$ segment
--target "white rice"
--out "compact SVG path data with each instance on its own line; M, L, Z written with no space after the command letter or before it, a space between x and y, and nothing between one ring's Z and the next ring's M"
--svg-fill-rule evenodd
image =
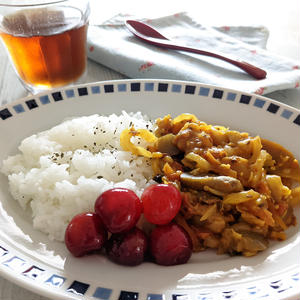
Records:
M19 146L20 154L8 157L3 163L2 172L8 176L10 191L14 199L18 201L23 209L32 208L33 227L45 233L52 239L63 241L65 229L72 217L81 212L93 211L96 198L103 192L114 187L124 187L134 190L139 197L146 186L152 183L152 170L149 160L142 157L135 156L128 152L122 150L120 144L120 133L132 124L137 128L145 128L152 129L153 125L148 118L140 113L130 114L124 112L119 116L115 115L105 116L94 115L72 119L50 129L31 136L23 140Z

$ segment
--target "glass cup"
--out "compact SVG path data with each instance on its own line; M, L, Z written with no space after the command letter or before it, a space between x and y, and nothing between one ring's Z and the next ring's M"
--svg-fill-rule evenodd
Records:
M16 1L6 0L6 3L0 0L0 35L16 72L24 87L32 93L36 93L42 91L74 83L84 75L87 63L86 44L88 21L90 10L88 0L36 1L32 0L26 1Z

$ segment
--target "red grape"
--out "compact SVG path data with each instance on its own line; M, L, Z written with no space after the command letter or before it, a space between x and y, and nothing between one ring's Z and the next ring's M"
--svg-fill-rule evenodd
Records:
M71 253L77 257L82 256L96 250L100 250L106 241L107 239L107 233L99 216L94 213L82 213L75 216L68 225L65 234L65 242L66 246Z
M134 227L139 219L142 211L142 204L140 200L136 194L131 190L124 188L113 188L102 193L97 199L95 203L95 212L99 215L105 226L107 230L113 233L118 233L127 231Z
M166 225L158 226L151 232L150 239L150 251L153 257L155 262L158 264L167 266L172 265L183 264L187 262L191 256L192 252L192 242L189 236L185 230L180 226L176 224L171 223Z
M162 225L167 224L174 218L180 209L182 200L181 199L181 195L178 189L172 185L164 184L159 184L155 185L152 185L146 188L142 194L141 198L143 205L143 210L145 218L151 223L158 225Z

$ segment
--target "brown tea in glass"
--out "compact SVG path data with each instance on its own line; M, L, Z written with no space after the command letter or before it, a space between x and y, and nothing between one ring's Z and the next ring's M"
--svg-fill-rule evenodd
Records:
M3 16L0 28L0 36L7 49L12 62L19 77L24 84L26 88L33 92L66 85L76 81L84 74L86 67L86 41L88 21L80 9L65 4L73 1L60 1L58 4L47 6L32 7L21 9Z

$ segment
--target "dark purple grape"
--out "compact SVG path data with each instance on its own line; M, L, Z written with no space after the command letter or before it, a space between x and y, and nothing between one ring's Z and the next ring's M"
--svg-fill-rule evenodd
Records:
M131 230L125 233L112 234L112 235L106 244L105 247L108 257L113 261L119 264L133 266L137 265L143 262L145 257L146 252L148 247L148 241L145 233L141 230L135 227Z
M157 264L169 266L170 265L174 265L183 264L188 261L192 254L192 242L189 236L185 230L180 225L170 223L170 224L158 226L152 230L150 237L150 252L154 259Z

